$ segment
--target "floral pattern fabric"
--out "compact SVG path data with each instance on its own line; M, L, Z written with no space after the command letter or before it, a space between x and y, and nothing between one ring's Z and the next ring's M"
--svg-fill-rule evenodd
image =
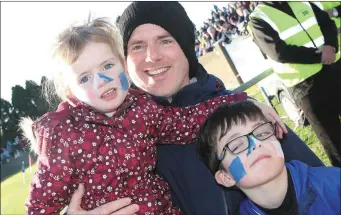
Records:
M246 93L240 93L218 97L197 105L183 108L173 107L163 107L157 104L146 94L131 90L124 102L115 114L110 117L95 111L86 105L80 103L73 106L66 102L62 103L56 112L46 114L33 124L33 129L39 149L39 155L37 163L37 170L31 184L31 191L26 204L28 208L28 214L53 214L58 213L69 204L72 195L80 182L85 184L85 192L80 206L87 211L114 200L125 197L132 197L132 202L139 205L139 214L180 214L180 210L172 205L168 183L155 173L156 161L156 143L186 144L194 141L201 125L206 120L207 116L223 103L246 100Z

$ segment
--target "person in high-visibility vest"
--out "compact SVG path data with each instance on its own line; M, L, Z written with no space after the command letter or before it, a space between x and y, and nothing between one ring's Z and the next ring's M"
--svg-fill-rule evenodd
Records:
M261 2L250 15L250 26L255 42L265 54L275 62L273 69L281 79L288 89L294 99L296 104L300 106L324 148L333 166L341 166L340 152L341 144L341 126L340 122L341 110L341 67L340 54L338 51L337 31L336 26L327 13L314 4L306 2Z
M331 19L333 20L337 28L338 34L339 51L340 51L341 45L341 6L341 2L339 1L332 2L330 1L322 1L320 2L312 2L316 5L322 10L326 11Z

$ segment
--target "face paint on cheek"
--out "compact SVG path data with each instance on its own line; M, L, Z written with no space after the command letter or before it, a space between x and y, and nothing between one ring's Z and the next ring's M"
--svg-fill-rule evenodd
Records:
M237 183L246 175L246 172L242 163L239 156L236 156L232 161L229 167L229 170L232 176Z
M129 82L124 72L121 72L119 75L120 83L121 81L122 90L127 91L129 87Z
M273 147L275 151L278 156L284 158L284 154L281 147L280 143L277 139L276 141L273 141L271 142Z
M114 79L107 76L103 74L99 73L97 73L99 77L100 78L104 80L106 82L110 82L114 80Z

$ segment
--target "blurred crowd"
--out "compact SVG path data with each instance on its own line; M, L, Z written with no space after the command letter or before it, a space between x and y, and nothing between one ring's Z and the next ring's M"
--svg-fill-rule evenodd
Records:
M232 42L232 38L235 36L248 35L248 31L246 29L250 14L254 9L257 6L258 2L242 1L235 2L228 2L225 7L220 8L216 5L213 5L210 18L204 21L202 26L197 27L196 34L196 41L195 50L197 57L201 56L208 52L213 51L215 43L221 42L223 46L224 46Z
M13 142L9 141L8 140L5 148L0 148L1 156L1 165L4 164L9 163L11 158L14 158L15 160L19 157L21 156L21 152L24 151L25 147L23 141L18 137L16 137Z

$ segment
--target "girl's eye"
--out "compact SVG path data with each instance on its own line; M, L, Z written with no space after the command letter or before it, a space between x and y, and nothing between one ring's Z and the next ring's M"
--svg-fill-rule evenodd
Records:
M90 79L86 76L82 78L80 82L81 84L84 83L85 83Z
M111 68L115 65L112 64L106 64L103 66L104 70L112 69Z

